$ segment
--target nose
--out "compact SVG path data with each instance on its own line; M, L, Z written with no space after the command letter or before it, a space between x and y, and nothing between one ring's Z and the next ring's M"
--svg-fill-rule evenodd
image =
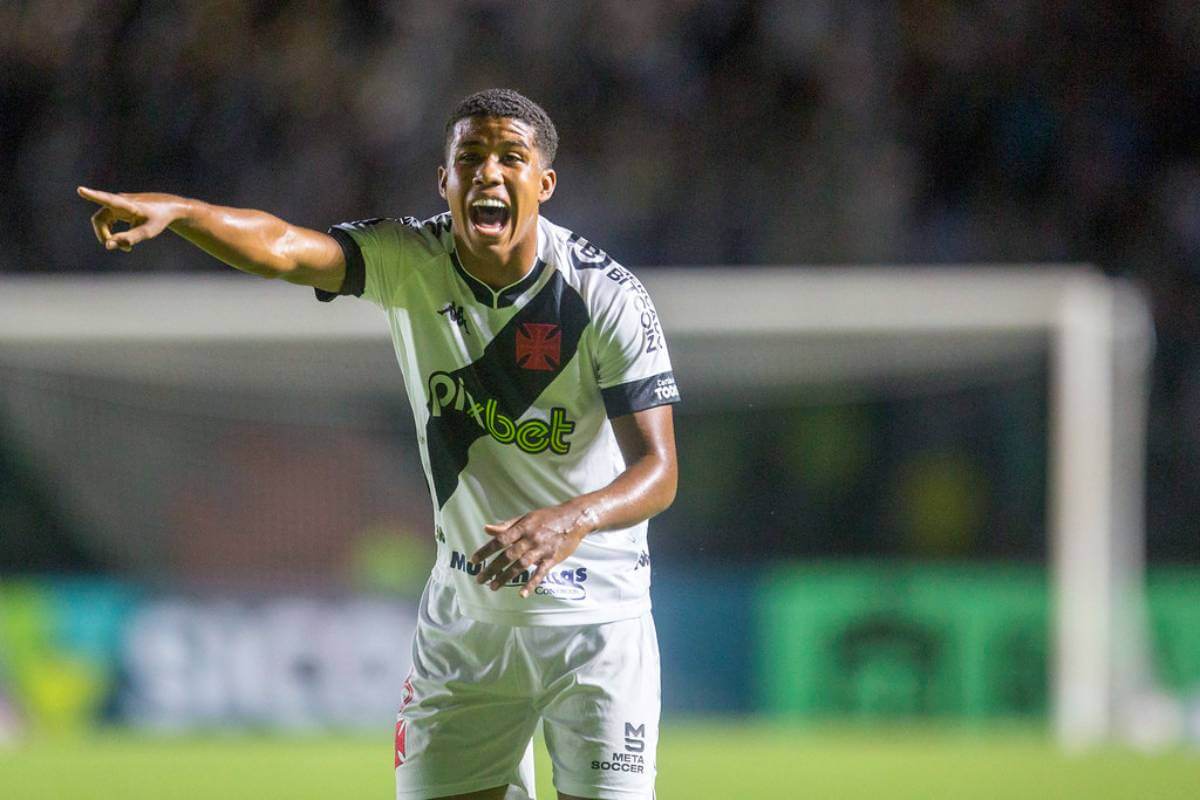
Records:
M498 158L492 156L488 156L480 162L473 179L476 184L485 185L493 185L499 183L501 173Z

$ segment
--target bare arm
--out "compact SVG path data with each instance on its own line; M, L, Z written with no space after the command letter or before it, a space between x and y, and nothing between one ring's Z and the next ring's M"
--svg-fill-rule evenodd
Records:
M169 194L149 193L110 193L79 186L79 196L101 206L92 218L93 229L99 241L109 250L131 251L132 247L169 229L224 262L240 270L263 277L276 278L333 292L341 288L345 273L345 262L340 246L330 235L293 225L263 211L224 207ZM128 229L113 233L113 225L119 222L128 223Z
M488 583L496 591L521 571L536 567L521 594L527 598L552 567L571 555L586 535L595 532L632 526L665 510L674 500L677 483L677 466L674 440L672 406L664 405L613 419L612 425L627 466L615 480L601 489L574 498L558 506L536 510L512 520L484 527L493 538L470 557L475 564L496 556L476 578L479 583Z

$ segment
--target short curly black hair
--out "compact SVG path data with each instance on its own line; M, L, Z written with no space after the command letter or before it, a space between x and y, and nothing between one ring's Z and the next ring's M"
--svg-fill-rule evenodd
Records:
M558 135L554 124L547 113L536 103L514 90L503 88L494 88L472 94L459 103L449 117L445 129L445 146L448 152L453 136L454 128L459 120L470 117L506 117L519 120L533 126L535 134L535 143L541 154L544 168L551 166L555 158L558 144Z

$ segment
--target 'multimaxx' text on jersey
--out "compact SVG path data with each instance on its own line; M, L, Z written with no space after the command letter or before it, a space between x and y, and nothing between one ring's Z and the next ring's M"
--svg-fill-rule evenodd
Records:
M465 614L485 622L532 625L592 624L636 617L649 608L649 562L645 523L587 536L572 556L556 566L527 600L516 593L529 577L523 572L498 593L473 581L480 569L466 559L489 539L482 527L604 487L626 468L608 419L679 400L662 330L653 303L638 279L586 240L541 218L537 260L531 271L515 284L496 291L470 274L457 258L448 213L426 221L378 219L336 225L329 230L342 247L347 267L341 294L361 295L385 309L415 418L423 464L433 497L438 555L434 576L454 586ZM320 300L336 296L317 290Z

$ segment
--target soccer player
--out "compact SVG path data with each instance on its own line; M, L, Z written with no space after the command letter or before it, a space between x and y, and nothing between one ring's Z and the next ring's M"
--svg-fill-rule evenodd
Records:
M647 520L673 502L677 476L671 404L679 399L657 313L641 282L597 247L539 215L556 188L557 130L541 107L512 90L494 89L469 96L453 111L445 128L445 161L437 170L437 186L450 211L429 219L372 219L335 225L326 233L297 227L261 211L226 208L166 194L113 194L80 187L79 195L101 206L91 222L105 248L126 250L169 229L241 271L314 287L322 302L343 295L363 296L385 310L414 414L421 456L433 500L437 560L421 600L410 675L396 725L396 796L401 800L454 797L484 800L533 797L531 737L541 719L560 799L652 799L660 706L658 646L650 613Z

